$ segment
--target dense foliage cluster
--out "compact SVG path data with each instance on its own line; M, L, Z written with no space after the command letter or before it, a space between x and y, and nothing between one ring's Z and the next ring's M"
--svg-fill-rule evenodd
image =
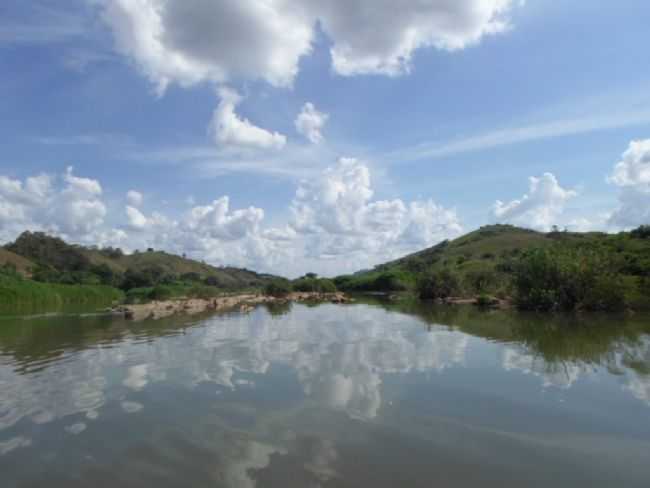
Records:
M520 308L536 310L619 310L625 307L624 282L617 263L608 255L595 251L582 248L570 249L554 247L547 249L538 249L529 251L521 258L514 275L513 283L517 303Z

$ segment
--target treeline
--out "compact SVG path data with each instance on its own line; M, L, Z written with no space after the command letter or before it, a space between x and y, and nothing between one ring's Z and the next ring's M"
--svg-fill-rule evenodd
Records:
M394 263L377 267L374 271L334 278L337 288L347 291L410 292L425 300L445 300L451 297L476 297L479 303L491 303L495 297L511 300L519 309L547 311L597 310L610 311L622 310L629 307L650 309L650 226L642 226L631 232L614 235L594 234L573 234L557 231L538 237L504 227L478 232L460 239L455 243L444 242L435 247ZM536 238L531 245L521 241ZM473 254L465 252L472 245Z
M264 288L264 293L271 296L278 297L283 297L293 292L326 293L334 293L338 291L334 281L324 278L320 278L314 273L307 273L307 274L292 281L284 279L276 279L267 284Z

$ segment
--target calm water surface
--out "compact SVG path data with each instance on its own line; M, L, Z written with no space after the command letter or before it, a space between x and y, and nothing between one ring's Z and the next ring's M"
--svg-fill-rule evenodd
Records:
M25 486L70 487L412 487L650 487L650 317L551 318L511 313L480 313L470 308L451 309L371 303L341 306L258 308L252 314L177 318L136 324L101 316L0 318L0 487Z

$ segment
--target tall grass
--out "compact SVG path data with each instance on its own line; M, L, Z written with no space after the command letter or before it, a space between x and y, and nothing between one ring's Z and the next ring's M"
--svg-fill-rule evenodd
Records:
M88 304L107 305L115 301L123 301L124 293L120 290L108 286L98 285L70 285L42 283L10 276L0 275L0 309L13 309L25 307L34 308L56 308L67 305L83 305Z

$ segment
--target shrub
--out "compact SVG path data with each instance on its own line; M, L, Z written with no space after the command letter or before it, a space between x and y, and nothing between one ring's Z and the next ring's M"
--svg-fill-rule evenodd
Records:
M486 294L482 294L477 297L476 301L476 305L482 308L485 308L493 306L495 302L495 299Z
M448 269L444 269L422 277L418 280L417 289L418 293L421 299L444 299L459 293L460 289L460 281L457 275Z
M384 291L388 292L395 291L404 291L408 288L402 275L395 272L384 272L375 278L371 285L371 289L375 291Z
M529 251L523 255L515 270L514 285L518 308L537 310L574 310L578 309L595 310L617 310L625 307L624 289L621 277L615 264L605 255L591 250L551 248Z
M274 280L266 285L264 288L264 294L278 298L282 298L287 296L292 290L291 285L288 281L282 280Z
M152 288L147 297L152 300L167 300L171 298L174 294L172 289L166 286L162 285L158 285Z
M212 298L218 295L219 291L213 287L196 285L189 289L187 293L188 296L194 298L207 299Z
M219 279L215 276L209 276L205 278L204 283L206 286L217 287L223 287Z
M465 283L470 290L476 293L483 293L494 288L498 283L498 276L494 271L486 270L479 270L475 271L470 271L465 274Z
M337 287L333 281L328 279L303 277L294 281L292 284L293 291L316 293L333 293L337 291Z
M650 225L641 225L641 226L631 232L631 236L635 238L644 239L650 238Z

